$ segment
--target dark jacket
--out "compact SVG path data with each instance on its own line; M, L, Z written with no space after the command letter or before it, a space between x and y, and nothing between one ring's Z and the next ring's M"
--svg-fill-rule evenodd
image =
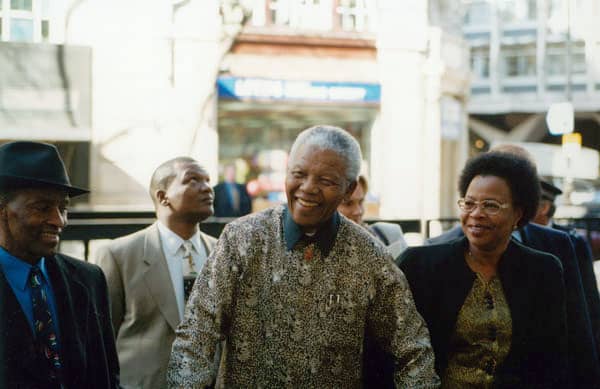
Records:
M59 324L60 341L66 389L102 389L119 387L119 368L110 316L106 280L99 267L64 255L58 255L46 258L46 263L56 301ZM49 376L43 372L47 369L47 364L38 353L34 351L34 338L26 318L4 274L0 271L0 294L3 298L0 302L2 314L0 318L2 325L0 356L4 367L4 377L0 376L0 387L5 388L33 389L52 388L43 378Z
M593 266L593 259L591 250L586 240L578 233L574 229L559 225L553 223L552 227L568 234L574 246L582 281L583 288L591 321L591 326L596 345L596 352L600 358L600 298Z
M567 384L567 351L566 336L565 291L561 264L554 256L531 249L511 240L499 264L498 272L511 314L513 328L510 351L504 361L498 365L495 377L495 386L502 388L565 388ZM441 376L448 365L449 346L459 312L473 284L475 276L464 261L464 254L468 241L463 237L446 244L409 248L400 256L398 265L404 272L411 287L417 308L424 318L430 331L431 339L436 358L436 369Z
M244 185L236 183L233 184L238 192L239 194L239 210L234 209L232 201L228 192L226 183L220 183L214 187L215 196L214 199L214 217L239 217L251 213L251 199Z
M564 270L564 279L566 290L566 298L569 356L569 380L573 388L600 388L600 366L594 343L589 314L582 284L582 279L573 246L568 235L559 231L532 223L528 223L520 231L523 242L526 246L555 255L560 261ZM458 236L464 236L460 225L429 241L435 243L450 241Z

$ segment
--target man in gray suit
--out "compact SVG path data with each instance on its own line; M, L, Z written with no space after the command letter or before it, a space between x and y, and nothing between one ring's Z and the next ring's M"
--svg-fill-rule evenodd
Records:
M187 292L205 262L216 240L200 231L197 224L213 214L213 193L207 171L192 158L180 157L165 162L156 169L150 182L150 194L153 200L158 220L146 229L117 239L99 250L96 260L106 274L111 302L112 321L117 339L117 350L121 368L121 385L125 388L166 388L166 370L176 329L182 319Z

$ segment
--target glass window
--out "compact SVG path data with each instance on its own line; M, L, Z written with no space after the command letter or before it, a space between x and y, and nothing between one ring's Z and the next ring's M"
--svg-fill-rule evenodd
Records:
M29 19L12 18L10 24L10 37L12 41L33 41L33 21Z
M368 8L365 0L340 0L339 6L336 9L336 13L339 15L340 25L343 31L356 31L361 32L368 29Z
M556 45L548 46L546 54L545 70L548 76L562 75L566 75L566 47L564 45ZM573 44L571 58L571 74L586 74L586 63L584 45L582 44Z
M535 20L537 16L537 0L503 0L498 3L501 20L507 23L510 23Z
M32 11L32 0L11 0L11 9L14 10Z
M534 76L536 73L536 59L535 48L534 46L528 47L524 47L511 47L510 50L503 50L502 54L504 66L504 75L507 77L513 77Z
M270 0L268 5L270 21L274 25L303 29L314 30L331 30L333 19L333 7L332 0Z
M476 79L485 79L489 78L489 53L487 49L483 50L477 49L473 49L471 55L471 70L473 74Z
M41 33L42 41L48 41L49 35L49 21L47 20L42 20L41 23Z
M465 16L465 25L482 25L490 23L491 15L490 6L487 1L479 1L467 5L467 10Z

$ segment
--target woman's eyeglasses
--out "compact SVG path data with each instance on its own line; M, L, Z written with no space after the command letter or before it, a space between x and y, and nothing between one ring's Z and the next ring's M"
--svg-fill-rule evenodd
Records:
M463 212L468 213L472 212L478 207L480 207L481 211L488 215L494 215L498 214L501 210L509 207L509 204L505 203L501 203L497 201L493 200L485 200L479 201L468 199L460 198L457 203L459 207Z

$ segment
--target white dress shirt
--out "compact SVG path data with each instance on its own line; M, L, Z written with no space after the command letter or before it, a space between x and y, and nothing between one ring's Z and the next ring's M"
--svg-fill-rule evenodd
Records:
M183 317L185 303L183 281L183 261L187 260L184 255L183 239L159 221L157 224L159 232L162 249L168 265L170 276L177 302L180 316L180 321ZM198 230L189 240L193 246L192 254L195 270L199 274L207 259L207 254L206 249L200 238L200 233Z

